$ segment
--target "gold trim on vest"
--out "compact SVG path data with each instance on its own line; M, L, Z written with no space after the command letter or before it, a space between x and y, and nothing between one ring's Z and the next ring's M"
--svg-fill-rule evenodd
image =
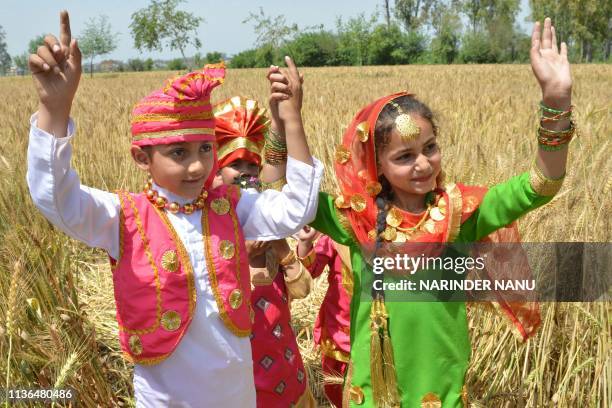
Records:
M176 252L172 250L169 250L164 252L161 259L161 263L163 268L169 272L175 272L177 271L179 266L178 257Z
M168 331L175 331L180 327L181 323L181 318L178 312L171 310L167 310L169 311L164 312L162 316L161 323L163 328Z

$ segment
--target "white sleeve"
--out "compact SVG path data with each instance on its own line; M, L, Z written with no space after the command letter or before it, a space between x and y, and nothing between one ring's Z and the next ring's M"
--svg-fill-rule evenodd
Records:
M119 219L120 203L117 195L81 185L77 173L70 166L72 151L70 141L74 134L74 122L70 119L66 138L57 138L37 127L37 113L31 117L31 124L27 157L27 181L31 196L36 206L50 222L70 236L90 246L104 249L115 260L119 254Z
M286 175L287 183L280 192L275 190L269 190L259 193L253 189L243 190L237 206L237 213L243 229L245 240L260 240L264 241L284 238L296 233L305 225L315 219L318 201L318 194L323 172L323 165L317 159L313 158L314 167L298 160L288 157Z

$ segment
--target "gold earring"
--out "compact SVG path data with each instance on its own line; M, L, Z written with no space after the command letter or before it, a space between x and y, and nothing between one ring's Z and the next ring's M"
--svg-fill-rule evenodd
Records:
M395 125L397 130L400 135L401 139L406 142L409 142L416 139L420 134L420 128L415 122L410 115L404 112L400 105L393 101L388 102L398 111L398 115L395 120Z

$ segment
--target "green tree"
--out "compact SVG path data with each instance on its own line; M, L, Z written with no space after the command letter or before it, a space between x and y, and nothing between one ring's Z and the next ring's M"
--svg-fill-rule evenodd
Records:
M106 55L116 49L117 45L117 38L118 34L113 34L111 31L111 27L107 16L103 15L96 18L92 18L85 23L85 29L81 35L79 40L79 44L82 54L85 59L89 58L90 63L89 67L90 74L93 78L93 61L96 56Z
M14 56L13 58L13 62L15 65L20 75L24 75L28 70L28 64L29 54L26 52L22 54Z
M545 17L551 17L556 30L557 40L566 42L569 46L571 59L587 62L591 62L597 57L602 60L607 60L610 56L612 41L612 3L608 0L559 0L555 1L547 0L529 0L532 12L531 16L532 20L543 21Z
M337 38L332 32L322 30L318 32L308 32L299 34L291 41L285 44L283 48L284 54L291 55L295 63L299 66L322 66L337 65L336 56L338 44Z
M167 67L168 70L178 71L182 71L187 69L187 65L184 59L178 58L177 58L168 62Z
M207 53L204 58L204 64L212 64L217 63L226 59L226 57L224 53L217 51L213 51Z
M487 63L493 63L497 62L497 58L491 46L491 43L487 35L484 31L478 31L474 33L470 32L464 35L459 56L460 61L466 63L474 63L478 64Z
M45 34L40 34L34 38L29 41L28 48L28 52L29 54L33 54L37 53L37 50L39 46L44 45L44 42Z
M337 28L338 42L337 60L339 65L365 65L368 61L368 53L370 45L370 38L372 34L372 27L376 26L377 16L373 14L369 19L362 13L356 17L352 18L345 22L339 17L336 23Z
M415 31L407 33L403 33L397 24L392 24L389 28L384 24L380 24L375 27L370 38L368 54L368 64L373 65L389 65L408 64L417 62L423 53L425 48L425 37Z
M448 2L438 2L433 5L429 18L429 23L434 32L434 36L430 45L430 62L448 64L452 63L456 58L458 53L460 33L462 26L457 3L453 1Z
M249 49L251 50L246 50L239 53L233 56L230 61L230 68L251 68L256 66L256 57L257 49Z
M424 24L428 17L429 11L437 0L395 0L395 15L399 22L402 24L406 31L418 30Z
M165 46L172 50L179 50L186 66L188 61L185 55L185 50L191 44L198 50L201 46L201 42L198 38L197 30L203 19L185 11L177 10L177 6L185 0L151 0L149 6L132 13L130 27L135 47L141 51L145 49L149 51L162 51Z
M260 66L264 66L280 62L281 58L280 51L281 46L292 39L299 31L297 24L288 24L284 15L272 16L266 15L263 9L260 6L259 13L250 12L248 17L243 22L243 24L252 23L256 36L255 46L257 47L256 65Z
M5 39L6 35L1 25L0 28L0 73L4 75L10 68L11 62L11 58L7 50L7 45Z

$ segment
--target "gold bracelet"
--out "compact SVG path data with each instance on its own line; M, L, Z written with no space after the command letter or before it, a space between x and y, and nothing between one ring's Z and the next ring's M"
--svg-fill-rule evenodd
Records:
M309 252L303 257L297 256L297 259L301 262L304 267L308 268L312 267L311 266L315 261L316 257L316 253L313 244L313 246Z
M263 182L261 183L262 187L263 190L267 190L270 189L278 191L281 191L283 187L287 182L285 177L283 177L275 181L268 183Z
M545 176L539 168L535 162L534 162L530 170L530 184L535 192L539 195L544 196L554 196L560 189L563 183L565 176L565 172L561 177L557 178L550 178Z
M294 263L298 260L297 259L294 251L290 251L282 260L280 260L279 264L284 267Z

